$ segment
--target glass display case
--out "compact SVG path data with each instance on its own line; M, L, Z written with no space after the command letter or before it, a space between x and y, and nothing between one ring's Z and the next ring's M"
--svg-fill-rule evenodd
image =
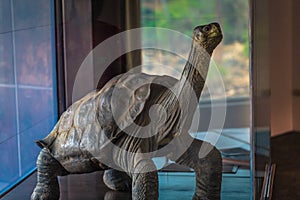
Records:
M264 27L269 23L266 13L268 4L266 0L211 0L133 0L129 1L65 0L61 1L55 0L50 4L40 3L42 8L47 10L40 18L41 24L35 28L20 22L18 27L19 15L13 15L21 4L0 2L0 9L12 16L13 22L5 21L4 25L0 24L0 52L10 48L13 53L4 57L1 53L0 70L5 70L6 76L0 75L0 92L9 97L4 99L0 97L0 117L1 121L0 150L1 169L10 168L11 171L4 176L0 176L0 189L2 193L8 188L1 185L4 180L11 185L23 175L34 170L35 160L37 152L32 141L41 138L32 127L36 127L43 132L50 130L56 119L56 113L60 114L75 101L92 90L99 89L111 78L118 74L137 69L147 74L168 75L178 79L187 60L193 27L215 21L220 23L225 37L213 54L206 85L203 91L197 108L201 116L197 127L192 128L189 134L195 138L212 143L221 151L223 162L223 175L221 199L227 200L260 199L265 173L265 167L270 161L270 133L269 98L270 94L268 52L268 33ZM177 165L164 157L153 158L159 172L159 181L160 199L191 199L195 188L195 175L191 169ZM134 35L128 34L126 38L115 43L113 49L117 56L108 66L99 62L99 46L118 34L138 29ZM224 115L224 119L220 125L211 125L215 112L219 115ZM41 56L40 68L34 68L38 63L21 64L30 61L30 56ZM39 54L29 47L30 40L35 47L43 49ZM24 144L30 154L23 155L22 144ZM159 40L166 48L154 48ZM24 131L24 134L7 135L8 133ZM166 31L177 36L173 38L163 33ZM33 115L34 109L38 109L41 116ZM44 102L35 103L41 95ZM9 120L13 121L14 126L7 126ZM11 178L6 178L10 174L19 176ZM6 26L15 27L7 32ZM2 114L11 111L9 117ZM136 43L141 48L133 48ZM7 159L12 154L12 159Z
M223 158L223 170L222 199L256 199L260 197L265 171L265 166L270 160L269 95L268 35L267 31L262 27L269 23L266 13L267 7L267 1L230 0L226 1L220 0L209 1L195 0L183 1L161 0L137 0L132 2L126 1L116 1L112 3L108 1L104 1L100 4L95 1L87 1L85 6L93 11L79 9L81 2L73 1L63 1L63 17L72 16L72 19L79 18L72 26L64 26L67 36L63 41L68 53L74 50L68 47L73 43L74 32L70 30L80 27L85 27L92 20L91 29L82 28L85 32L79 40L86 40L85 44L91 43L84 55L103 41L123 31L127 31L137 27L143 29L133 37L129 34L125 42L116 47L116 51L125 47L131 51L126 51L122 57L107 68L114 69L113 74L123 73L136 67L144 73L160 75L168 75L178 79L188 56L186 48L190 43L183 44L165 35L162 30L170 30L190 38L194 27L198 25L216 21L221 24L224 34L224 40L214 53L212 66L221 76L221 81L224 86L224 90L218 89L211 91L206 87L202 93L198 109L200 110L201 116L209 116L201 119L198 128L189 132L193 137L213 143L221 150ZM191 197L194 189L194 176L190 169L179 166L164 158L156 158L155 162L160 169L160 199L168 199L170 194L176 196ZM104 75L100 78L107 80L110 75L103 74L106 67L97 65L91 69L94 78L82 92L66 89L68 103L72 97L81 96L99 86L99 74ZM226 107L226 117L223 126L208 129L212 113L212 105L220 109ZM71 71L67 70L67 79L73 81L81 78L72 76L82 65L82 61L78 61L74 70L73 63ZM216 85L220 83L215 71L211 70L208 75L208 80ZM163 42L167 49L175 50L173 52L157 48L146 48L148 45L154 47L159 42ZM138 40L141 48L135 50L134 55L130 46ZM68 70L68 61L75 62L71 55L64 55L65 63ZM95 24L105 24L108 28L100 31ZM146 27L156 28L156 32L147 31ZM94 43L92 38L98 38L98 42ZM86 23L80 21L85 17ZM117 32L111 32L110 28ZM82 83L86 78L82 77ZM113 16L109 11L113 11ZM81 88L83 84L78 84Z

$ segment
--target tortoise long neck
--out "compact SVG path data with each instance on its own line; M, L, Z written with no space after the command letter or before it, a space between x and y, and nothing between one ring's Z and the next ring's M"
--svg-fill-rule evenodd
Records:
M180 89L184 90L186 89L188 84L192 87L193 91L188 91L190 92L194 92L197 98L198 99L199 99L204 86L209 66L211 56L212 52L207 52L205 49L198 45L193 42L191 50L189 56L188 60L185 66L180 80L180 85L183 87ZM181 91L181 95L186 95L186 91Z

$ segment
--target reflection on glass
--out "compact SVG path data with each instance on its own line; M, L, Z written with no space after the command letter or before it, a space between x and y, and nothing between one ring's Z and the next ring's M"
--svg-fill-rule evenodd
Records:
M14 30L21 30L51 25L51 12L50 1L46 0L11 0L12 2L11 3L13 7L14 25Z
M208 1L202 0L197 0L161 1L156 1L142 0L141 8L142 16L142 26L161 27L171 29L185 34L191 36L193 28L198 25L216 21L221 24L224 34L224 40L214 53L213 59L219 68L221 74L224 81L227 97L249 97L249 61L248 50L249 46L248 33L249 6L247 0L242 0L238 1L232 0L225 1L219 0ZM183 58L176 57L170 53L157 50L150 50L143 50L143 62L146 63L150 59L157 58L159 63L161 58L164 58L164 65L175 67L180 71L182 70L185 62ZM147 73L156 74L167 74L170 72L163 72L163 69L158 71L150 66L146 66L143 70ZM158 35L143 35L143 37L161 37ZM201 96L209 97L207 91ZM181 48L179 45L175 48Z
M39 150L33 141L42 138L51 130L56 120L56 106L55 76L55 65L53 51L54 45L53 24L51 25L53 18L53 1L41 0L4 0L0 2L0 106L0 195L22 179L35 168L36 158Z
M7 16L11 16L10 1L12 0L1 0L0 3L1 12L0 13L0 34L6 33L11 31L11 18Z
M1 193L13 183L17 181L19 177L19 162L18 155L17 140L17 136L13 136L5 140L0 143L0 159L1 163L0 168L0 189Z
M12 34L10 33L2 33L4 34L0 34L0 84L13 84L14 82L14 77L13 60L12 53L11 55L12 49Z
M179 0L175 1L169 0L162 1L146 0L141 0L141 14L142 26L147 27L160 27L174 30L184 34L190 37L195 26L210 23L216 21L221 24L224 35L223 41L214 52L213 57L213 61L216 65L222 77L225 87L225 91L227 99L227 111L224 129L206 131L210 122L212 102L218 102L223 96L222 91L215 87L213 92L205 88L201 96L200 105L200 125L198 130L190 130L190 133L193 137L213 143L216 137L219 137L215 147L221 150L223 158L223 170L222 199L249 199L251 194L250 161L250 114L249 91L249 41L248 36L249 4L249 0L214 0L210 1L202 0ZM184 58L171 52L155 49L142 49L143 72L151 74L163 75L166 74L175 77L179 79L189 53L183 51L187 48L177 44L170 38L166 38L158 33L155 35L148 35L142 32L142 42L155 41L164 41L168 46L184 55ZM193 189L193 178L189 178L178 176L173 174L177 181L182 181L182 185L190 185ZM210 81L217 83L217 77L214 77L209 71L208 76ZM177 166L173 166L176 168L167 168L173 170L184 170ZM177 190L175 186L172 191Z
M16 64L18 79L18 84L24 85L28 85L48 87L52 86L53 76L52 78L53 70L49 66L53 65L51 50L51 27L49 26L47 27L37 28L21 31L15 32L15 40Z
M36 145L32 142L38 139L42 138L49 133L56 121L55 117L51 114L49 117L41 119L40 121L32 126L21 133L19 138L20 142L20 162L22 163L20 171L21 175L23 176L34 168L36 167L36 156L40 151L41 149Z
M53 109L54 107L53 91L49 88L50 89L19 89L18 93L19 97L18 105L19 113L19 128L21 132L33 127L47 119L53 117L54 113Z
M14 88L6 87L0 87L0 137L0 144L5 141L14 136L16 132L17 127L16 124L16 114L15 101L15 97Z

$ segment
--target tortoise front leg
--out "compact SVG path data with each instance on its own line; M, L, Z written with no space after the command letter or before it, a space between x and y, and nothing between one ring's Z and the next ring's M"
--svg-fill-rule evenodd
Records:
M58 200L60 195L59 185L57 177L59 175L65 175L69 173L61 166L61 165L57 160L52 157L48 149L44 148L43 148L40 153L37 160L37 184L31 196L31 200Z
M220 152L216 148L210 144L200 140L194 139L191 145L185 153L177 160L175 162L179 164L187 166L195 170L196 176L196 186L195 193L192 200L216 200L220 199L221 186L222 178L222 160ZM210 150L208 154L202 158L203 152L199 152L202 145L206 145L205 146L204 150Z
M135 168L135 173L132 174L132 199L135 200L157 200L158 198L158 174L156 170L156 168L152 160L148 159L144 160L139 161Z

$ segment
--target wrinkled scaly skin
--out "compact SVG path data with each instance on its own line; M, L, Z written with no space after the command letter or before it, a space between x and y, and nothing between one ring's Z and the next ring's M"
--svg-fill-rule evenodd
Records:
M137 156L130 156L124 151L120 151L107 144L112 144L130 152L146 153L155 151L167 145L175 138L174 142L171 146L171 150L164 155L179 164L193 168L196 174L196 187L193 199L220 199L220 193L222 176L222 160L219 152L216 148L205 142L191 138L188 133L192 118L204 85L210 59L214 49L222 41L222 33L220 27L216 22L208 25L199 26L194 29L193 41L189 59L184 69L181 80L177 80L167 76L157 76L142 74L123 74L112 79L101 90L90 93L75 103L65 111L51 133L44 139L36 142L42 149L37 160L37 174L38 178L37 185L32 193L31 200L59 200L59 187L57 176L80 173L86 173L101 170L105 170L103 179L105 184L111 189L119 191L131 191L134 200L158 199L158 177L156 169L151 157ZM164 108L166 115L163 121L157 117L155 128L145 129L135 127L144 127L153 122L149 113L151 107L157 104ZM205 145L212 149L204 158L198 157L201 145ZM179 156L175 156L186 144L189 139L192 143ZM180 95L176 97L170 89L173 85ZM140 138L141 131L150 137ZM113 115L113 109L117 109L118 115ZM157 110L156 116L160 116L161 110ZM182 108L181 101L184 101L186 106ZM194 94L197 101L191 100ZM131 135L127 134L129 129ZM205 48L205 52L200 49ZM192 88L188 87L189 83Z

